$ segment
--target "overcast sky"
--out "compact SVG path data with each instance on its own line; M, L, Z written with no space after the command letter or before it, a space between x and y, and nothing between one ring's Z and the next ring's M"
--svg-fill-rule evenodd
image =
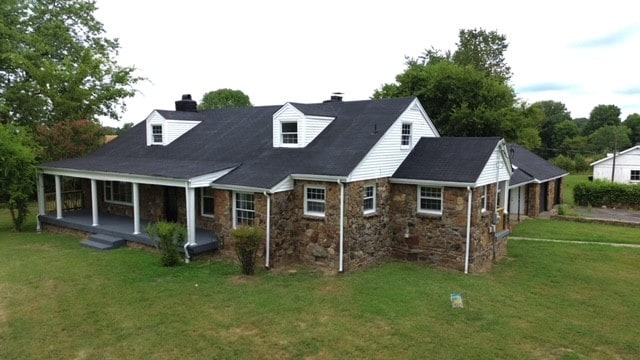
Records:
M337 91L343 92L345 101L367 99L384 83L392 82L404 69L405 56L419 56L425 48L454 49L460 29L483 28L505 34L510 45L505 57L513 72L511 82L519 97L529 103L541 100L562 101L574 117L587 117L595 105L614 104L621 108L623 121L630 113L640 113L640 20L634 1L580 1L540 0L533 2L503 1L373 1L322 0L216 1L181 0L177 1L97 0L98 11L95 15L105 26L108 37L119 39L121 48L118 60L121 65L135 66L148 81L138 84L139 94L126 101L128 109L119 123L105 122L110 125L141 121L154 109L173 109L175 101L188 92L198 101L205 92L222 88L238 89L248 95L254 105L271 105L292 102L321 102ZM430 104L423 104L428 112Z

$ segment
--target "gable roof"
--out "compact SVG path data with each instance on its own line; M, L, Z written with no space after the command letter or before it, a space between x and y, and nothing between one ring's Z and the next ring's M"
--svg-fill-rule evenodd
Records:
M415 98L400 98L396 99L320 103L316 104L293 104L302 112L309 115L331 116L336 118L306 148L274 148L272 142L272 116L281 106L265 106L192 112L157 110L165 119L202 121L198 125L166 146L146 146L146 122L141 122L115 140L84 157L64 160L43 164L41 168L70 170L78 172L104 172L187 180L193 177L229 169L234 169L217 180L217 184L269 189L291 174L309 174L325 176L346 177L383 135ZM376 133L370 132L373 124L380 130Z
M638 149L640 149L640 145L637 145L617 153L617 157L621 156L628 153ZM596 161L590 164L592 166L599 164L608 160L613 159L613 154L611 154L604 158Z
M515 168L514 172L510 181L510 187L533 182L544 182L568 175L568 172L552 164L546 160L523 147L517 144L508 144L511 161Z
M409 155L393 175L394 179L425 180L439 182L464 183L471 184L476 182L494 151L501 141L499 137L439 137L437 138L421 138Z

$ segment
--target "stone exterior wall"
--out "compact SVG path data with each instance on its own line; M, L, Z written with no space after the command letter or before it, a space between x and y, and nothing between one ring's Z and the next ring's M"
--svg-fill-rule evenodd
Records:
M391 220L390 211L390 193L391 185L388 178L349 183L345 190L345 212L346 218L344 239L345 247L345 269L354 270L378 263L390 258L392 253L390 226ZM376 212L369 214L364 214L364 186L376 185Z
M463 271L465 260L468 198L467 189L447 187L443 190L444 199L442 215L421 214L417 212L417 186L411 185L393 184L391 190L391 204L390 208L393 218L391 227L393 255L401 259L425 262L440 267ZM506 239L498 242L492 230L491 223L495 197L495 184L489 188L487 203L490 211L482 212L481 196L482 188L473 189L472 197L469 272L479 272L490 268L493 262L506 254Z
M540 196L541 188L540 184L528 184L527 187L527 196L526 215L532 217L536 217L541 213L540 204Z

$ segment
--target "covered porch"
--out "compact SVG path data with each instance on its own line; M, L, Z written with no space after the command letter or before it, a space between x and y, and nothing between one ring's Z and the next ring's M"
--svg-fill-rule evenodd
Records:
M80 231L93 234L101 234L121 238L129 242L133 242L149 246L154 246L154 242L149 237L144 230L150 221L141 220L143 231L134 234L134 224L131 218L109 214L99 214L100 221L99 225L93 225L93 217L92 213L84 211L65 211L60 219L54 214L45 214L39 216L39 222L46 227L46 224ZM215 235L211 230L195 228L195 244L189 246L189 254L197 254L218 249L218 240Z

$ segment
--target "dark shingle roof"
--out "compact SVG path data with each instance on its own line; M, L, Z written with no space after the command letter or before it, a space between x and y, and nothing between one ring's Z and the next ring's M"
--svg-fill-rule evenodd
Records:
M392 178L403 179L420 180L446 182L475 183L480 175L490 157L501 139L496 137L484 137L480 138L468 137L442 137L438 138L421 138L406 159L394 174Z
M272 148L272 125L273 115L281 106L268 106L212 110L201 112L158 111L164 118L182 120L197 120L202 122L167 146L147 146L145 122L141 122L113 141L85 157L59 161L42 165L43 167L62 168L86 171L100 171L185 179L233 167L238 168L216 182L223 184L270 188L291 174L302 174L346 176L350 173L384 134L389 127L412 102L414 98L386 99L315 104L294 104L304 114L332 116L336 118L305 148ZM375 134L372 130L374 125L379 129Z
M567 175L568 172L555 166L539 156L531 152L525 148L517 144L508 144L509 153L510 155L512 164L517 167L510 181L510 186L526 183L535 180L543 182L556 178Z

